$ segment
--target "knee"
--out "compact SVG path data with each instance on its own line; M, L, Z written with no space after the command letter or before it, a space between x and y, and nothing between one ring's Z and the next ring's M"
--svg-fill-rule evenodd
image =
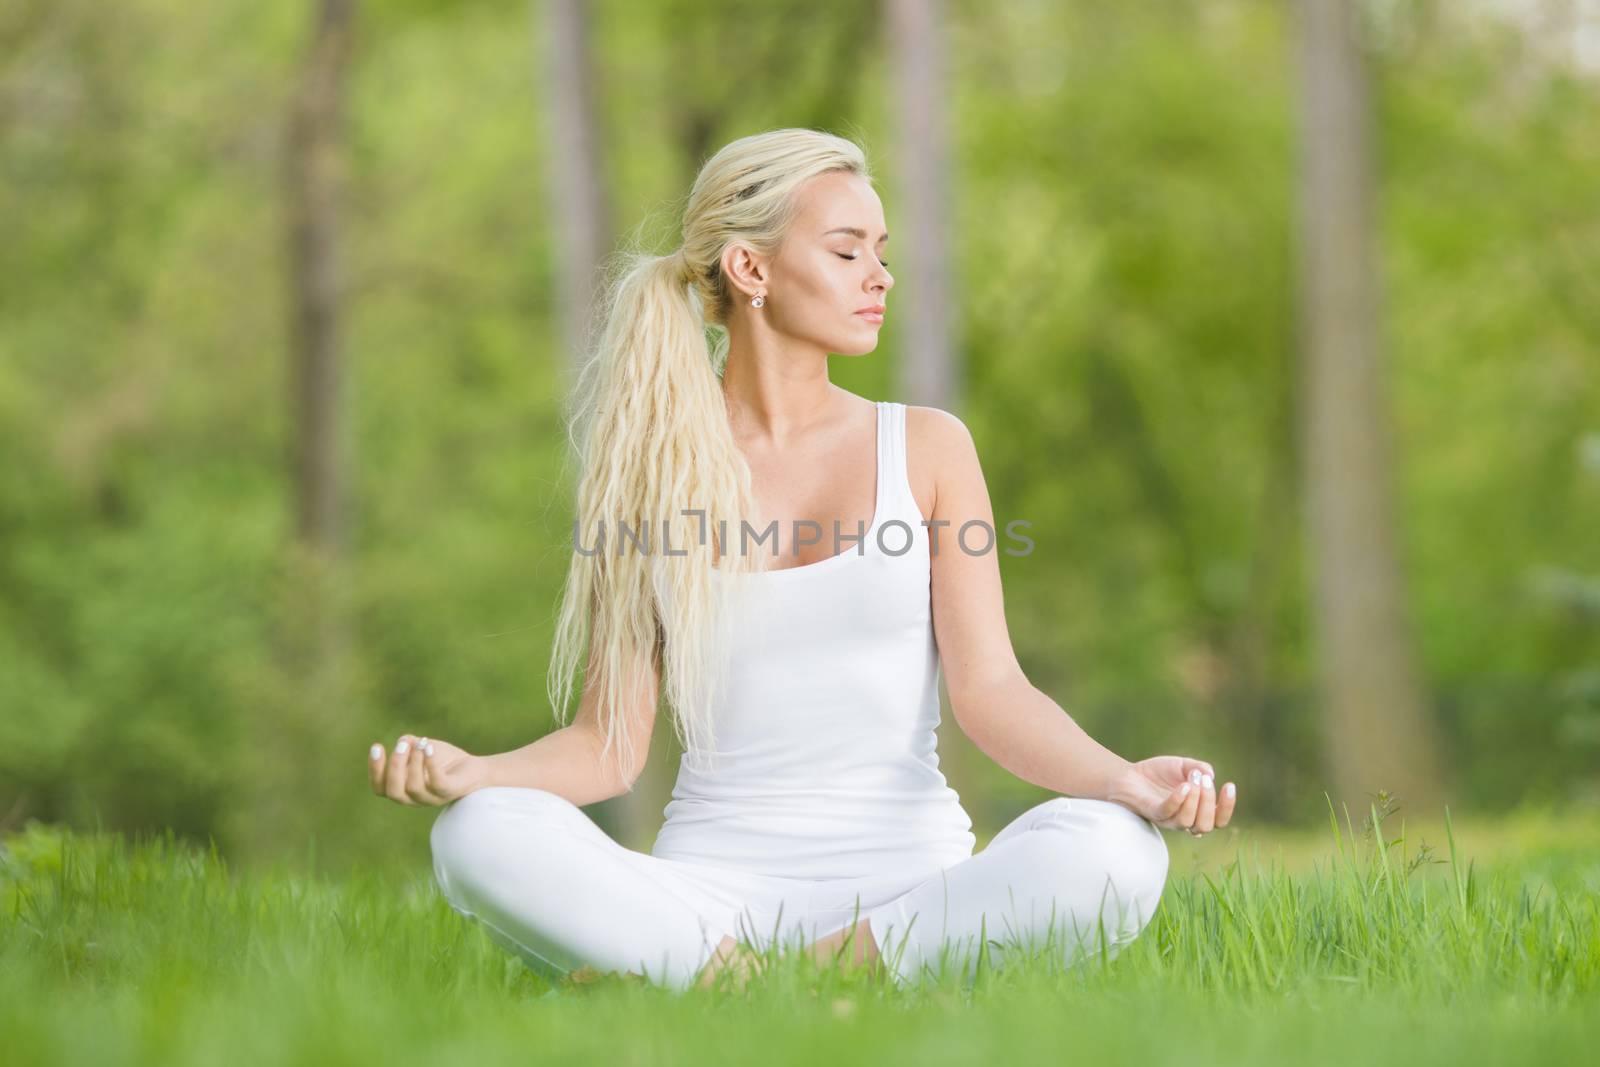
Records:
M1072 802L1093 812L1098 824L1098 853L1102 857L1109 882L1125 906L1137 906L1137 925L1141 928L1150 921L1164 890L1169 868L1170 857L1163 834L1152 822L1123 805L1110 801L1075 798Z
M1169 853L1162 833L1153 823L1121 804L1103 800L1075 797L1059 797L1047 803L1049 821L1068 830L1063 847L1057 850L1068 884L1079 884L1086 873L1095 880L1097 888L1114 898L1124 917L1122 928L1135 933L1150 921L1163 892L1169 868Z
M496 858L505 855L512 846L511 837L534 809L546 808L568 802L559 795L536 789L496 787L485 787L445 804L430 828L429 841L434 877L447 901L457 910L471 914L467 901L472 886L484 883Z
M456 911L471 915L471 910L460 891L472 880L474 862L492 852L492 825L497 816L495 806L484 795L485 790L477 790L446 804L435 819L429 833L430 852L435 880L445 899Z

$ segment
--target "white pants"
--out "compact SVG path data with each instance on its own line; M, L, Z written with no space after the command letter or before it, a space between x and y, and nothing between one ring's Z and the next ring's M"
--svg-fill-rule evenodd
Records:
M826 880L779 877L661 857L624 848L566 798L541 789L487 786L444 806L430 835L435 878L453 910L482 922L491 938L552 980L585 964L602 971L632 971L675 990L688 988L726 934L764 951L778 941L780 950L807 944L864 918L890 975L901 985L952 962L970 983L983 947L992 966L1002 966L1008 948L1047 948L1068 965L1086 952L1105 951L1108 957L1137 936L1154 913L1165 883L1169 852L1156 825L1114 802L1062 796L1045 801L1016 818L975 855L943 868L888 872L870 877Z

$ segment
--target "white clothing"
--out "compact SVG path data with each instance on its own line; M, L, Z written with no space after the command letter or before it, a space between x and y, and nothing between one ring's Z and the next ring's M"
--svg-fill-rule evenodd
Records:
M753 598L735 626L729 682L715 711L717 762L702 767L685 754L660 833L649 854L625 849L567 799L542 789L503 787L483 788L444 807L431 832L435 876L452 909L482 921L492 936L549 978L584 964L603 970L632 970L675 988L687 988L725 935L758 947L809 943L863 918L896 982L910 982L949 952L970 980L984 940L997 966L1015 945L1056 944L1065 963L1102 944L1110 954L1138 935L1155 910L1165 882L1169 856L1159 828L1122 805L1088 798L1053 797L1013 820L976 856L970 819L938 768L939 664L932 626L929 535L907 479L904 405L879 401L875 514L860 542L822 540L839 551L813 564L746 576ZM953 530L939 531L939 551L958 551Z
M739 577L752 585L734 626L728 683L714 711L717 763L703 770L685 753L653 855L792 877L831 879L950 865L973 854L972 821L939 769L935 731L940 722L939 663L931 616L929 535L906 474L904 404L878 402L875 510L869 528L821 532L819 544L838 551L812 564ZM792 545L784 540L756 550L792 555ZM949 551L955 534L945 529L939 547ZM670 602L670 589L658 582L659 593Z
M1121 804L1060 795L1038 804L1013 820L978 854L942 869L912 869L841 879L788 878L665 858L625 848L602 831L581 809L559 794L532 788L490 786L445 805L431 832L434 875L452 909L483 923L489 936L549 980L586 964L602 971L636 972L671 990L688 989L726 935L762 950L799 948L859 921L857 936L868 930L894 983L903 986L949 965L972 982L982 945L997 968L1019 947L1049 949L1065 966L1102 948L1110 959L1138 935L1157 908L1169 862L1159 829Z

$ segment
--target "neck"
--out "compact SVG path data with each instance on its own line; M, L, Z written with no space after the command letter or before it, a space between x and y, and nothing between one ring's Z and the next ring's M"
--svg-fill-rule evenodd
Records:
M730 333L729 352L722 378L722 389L731 427L736 438L742 441L756 439L780 445L808 431L827 419L836 408L840 391L828 379L827 354L811 345L767 334L761 337L735 336Z

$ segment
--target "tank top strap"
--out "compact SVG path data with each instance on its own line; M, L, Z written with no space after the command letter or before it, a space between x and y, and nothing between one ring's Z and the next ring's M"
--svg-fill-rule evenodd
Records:
M906 406L901 402L879 401L878 406L878 491L882 496L882 507L878 509L880 521L900 519L916 530L923 517L910 486L907 456L905 416Z

